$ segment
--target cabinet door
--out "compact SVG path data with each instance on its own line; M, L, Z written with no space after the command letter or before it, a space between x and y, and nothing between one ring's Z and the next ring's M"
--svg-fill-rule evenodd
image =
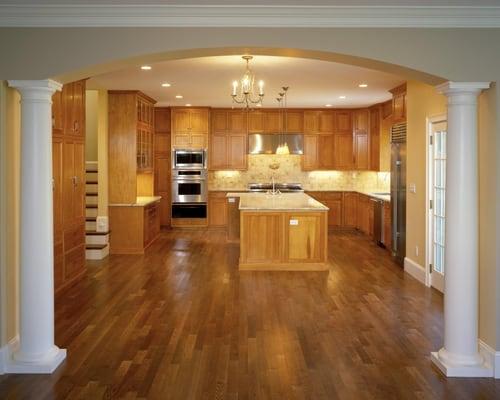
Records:
M334 134L334 165L335 169L346 170L350 170L355 169L355 161L353 137L352 133L347 134Z
M351 111L336 111L335 114L335 133L340 134L352 134L352 115Z
M354 132L357 134L368 134L369 128L369 111L365 109L361 110L356 110L354 113Z
M223 227L227 225L227 204L225 196L225 192L223 196L216 196L216 197L209 195L208 216L209 222L209 226L214 227Z
M73 120L74 134L80 136L85 136L85 81L78 81L73 83Z
M391 203L389 202L384 202L383 215L383 243L387 249L391 249L392 237L392 227L391 220L392 222L391 213Z
M304 119L302 111L287 111L285 116L284 127L284 131L288 133L303 133L304 129Z
M227 132L229 128L228 125L228 111L226 110L212 110L211 115L212 129L212 133L219 133L219 134Z
M304 114L304 133L307 134L311 134L318 133L319 131L319 111L305 111Z
M330 134L334 132L334 112L330 111L320 111L319 116L319 133L321 133Z
M368 144L368 135L355 135L355 148L356 168L359 170L369 170Z
M225 134L212 134L210 138L210 158L209 156L210 169L214 170L221 169L226 169L228 164L227 152L228 142L228 135L224 133Z
M228 129L229 133L235 133L246 134L248 129L247 116L247 112L238 110L239 111L228 111Z
M62 186L63 214L63 224L64 230L70 229L75 223L74 217L75 213L74 208L75 184L74 164L75 148L74 142L65 140L63 147L63 182Z
M64 125L63 110L63 105L62 92L57 90L52 97L52 130L53 134L59 135L63 134Z
M406 120L406 93L404 92L400 93L393 96L393 116L394 122L401 122Z
M182 148L186 148L190 146L191 142L191 137L189 133L173 133L173 139L172 137L173 147Z
M240 219L241 223L240 234L241 247L240 262L247 263L278 262L282 260L283 250L283 238L284 234L283 229L283 214L267 212L265 213L249 213L243 212Z
M204 149L208 147L208 134L204 133L192 133L190 136L190 143L189 147L196 149Z
M260 111L250 111L248 114L248 132L251 133L263 133L264 129L264 122L263 113Z
M337 228L342 226L343 215L342 214L342 199L327 199L322 202L329 208L328 215L328 226Z
M190 132L190 114L189 110L183 109L177 109L172 111L173 127L173 131L175 135L182 133L186 134Z
M247 169L247 161L246 157L247 149L247 134L230 134L228 137L228 169L243 170Z
M282 128L281 113L278 111L265 111L264 114L264 132L267 133L280 133Z
M83 142L75 142L74 147L74 156L73 158L74 162L73 166L74 170L74 174L76 178L74 188L73 209L75 222L78 224L84 222L85 218L85 146Z
M358 194L353 192L345 192L343 202L343 227L351 227L353 228L357 226L357 210Z
M311 213L309 214L296 215L292 214L287 215L286 226L287 237L286 254L286 260L292 262L299 262L303 261L314 262L320 262L322 258L322 251L323 237L321 215Z
M73 99L74 83L69 83L64 85L62 89L62 105L63 109L64 129L64 135L74 135L74 118Z
M168 133L161 133L155 132L154 139L154 152L156 156L161 155L167 157L170 155L170 134Z
M209 129L209 115L208 110L204 109L194 109L190 111L190 129L191 133L207 133L208 135Z
M303 164L302 166L303 170L314 170L319 168L318 161L318 135L304 135L304 145Z
M374 107L370 109L370 127L369 131L370 163L370 169L376 171L380 171L380 112L378 107Z
M53 214L54 236L54 242L56 243L62 240L63 218L63 190L62 186L63 180L63 144L62 139L57 139L52 142L52 163L53 185Z
M158 107L154 109L154 119L155 133L163 133L165 134L170 133L171 129L170 108L164 107Z
M327 135L318 135L318 154L319 152L318 161L320 169L334 169L334 163L335 159L334 152L334 139L335 135L331 134Z

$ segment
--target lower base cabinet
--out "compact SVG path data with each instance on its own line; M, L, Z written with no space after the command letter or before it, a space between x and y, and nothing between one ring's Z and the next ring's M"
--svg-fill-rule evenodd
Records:
M382 242L387 249L391 251L392 241L392 217L391 213L392 211L390 202L384 202L383 213L383 238Z
M144 206L110 206L109 210L110 228L111 232L110 239L110 254L143 254L145 250L158 236L160 229L159 202L155 202Z
M228 213L227 206L226 192L217 192L209 192L208 201L208 223L209 227L214 228L226 228L227 226Z

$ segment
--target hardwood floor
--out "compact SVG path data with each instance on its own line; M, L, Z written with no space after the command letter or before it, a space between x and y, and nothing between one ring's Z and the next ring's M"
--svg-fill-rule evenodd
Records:
M0 399L111 399L115 398L192 399L499 399L500 383L492 379L445 379L430 363L430 351L438 349L442 342L442 296L403 273L402 269L393 263L387 253L358 233L336 233L329 236L330 272L238 272L238 245L225 243L223 232L189 232L167 231L150 247L145 256L115 255L103 262L91 262L86 279L56 299L56 344L68 349L68 358L53 376L0 375Z

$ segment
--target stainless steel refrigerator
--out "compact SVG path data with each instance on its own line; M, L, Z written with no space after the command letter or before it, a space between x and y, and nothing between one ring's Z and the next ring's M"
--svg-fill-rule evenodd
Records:
M392 253L399 264L403 265L406 251L406 123L394 125L391 130L391 196L392 218Z

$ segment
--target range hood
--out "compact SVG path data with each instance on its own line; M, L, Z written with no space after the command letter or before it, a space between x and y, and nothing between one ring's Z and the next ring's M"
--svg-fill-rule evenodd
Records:
M296 154L303 155L303 134L280 134L248 134L248 154L275 154L278 147L284 141L288 146L290 154Z

